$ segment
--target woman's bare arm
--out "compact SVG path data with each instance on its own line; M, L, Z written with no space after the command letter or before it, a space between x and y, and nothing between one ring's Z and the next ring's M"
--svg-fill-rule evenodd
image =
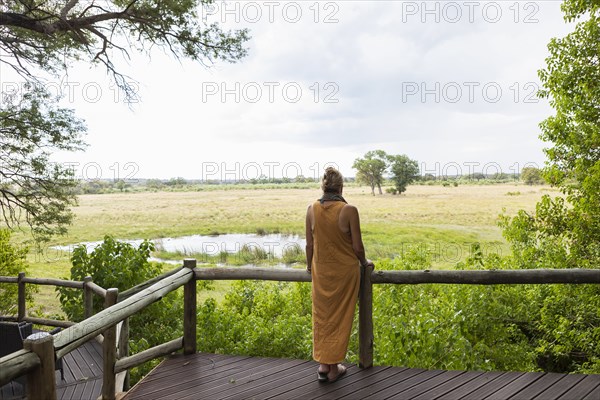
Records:
M307 210L305 226L306 236L306 252L307 272L311 272L312 261L313 255L313 244L312 219L312 206L309 206Z
M372 261L366 259L364 246L362 240L362 236L360 226L360 220L358 211L356 207L350 205L346 205L342 211L345 213L348 220L352 242L352 246L355 254L360 262L362 266L369 265L373 265Z

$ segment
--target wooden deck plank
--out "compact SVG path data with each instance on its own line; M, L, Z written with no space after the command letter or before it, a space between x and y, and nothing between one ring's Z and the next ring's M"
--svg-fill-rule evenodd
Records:
M72 399L74 390L75 390L75 385L69 385L71 386L66 386L61 388L57 388L57 399L64 400L68 400Z
M582 399L584 400L596 400L600 399L600 384L599 384L587 395Z
M526 373L520 372L505 372L498 377L487 384L484 385L460 398L462 400L481 400L486 398L499 389L510 384L514 381Z
M91 376L102 376L102 362L103 364L102 358L98 356L96 352L93 348L93 343L88 346L82 346L77 349L83 360L85 360L86 364L89 368L91 372Z
M244 363L240 363L236 368L229 369L210 376L203 380L198 380L177 393L173 393L164 397L165 400L173 400L184 399L188 397L194 397L199 390L208 397L217 395L221 398L225 397L224 392L232 388L247 387L248 383L253 384L262 377L267 376L279 370L287 368L292 365L298 363L295 359L287 363L282 363L272 359L262 359L251 359Z
M565 376L558 382L548 387L538 395L535 398L535 400L555 400L557 399L572 387L576 385L586 377L583 375L571 375L573 374Z
M213 369L217 364L222 365L238 362L244 359L251 358L248 356L236 356L212 355L209 357L195 357L191 359L180 354L178 354L165 359L161 363L161 368L155 368L144 380L150 382L156 379L164 379L170 376L177 376L183 373L189 373L189 369L209 366Z
M80 348L77 348L71 352L72 356L80 370L83 378L86 380L91 378L95 375L93 371L85 357Z
M165 360L125 395L124 400L172 400L199 399L222 400L253 399L258 400L277 399L328 400L332 399L355 400L371 399L456 400L510 399L563 400L600 400L600 375L575 375L540 373L425 370L393 367L379 367L363 370L354 365L349 367L346 376L334 383L318 383L316 373L318 364L313 361L235 356L222 356L201 353L187 356L177 355Z
M416 385L433 378L438 375L442 374L444 371L436 370L425 370L409 378L396 383L392 383L392 385L388 387L369 396L364 397L364 399L374 400L383 399L393 396L397 393L402 392L411 388Z
M298 365L286 370L282 373L273 375L264 384L244 392L253 398L269 399L276 397L281 393L286 393L295 388L302 387L316 381L316 369L318 368L318 364L312 361L305 361L305 363ZM282 380L285 376L285 381Z
M444 371L444 372L414 386L406 390L401 391L388 398L391 399L405 399L409 398L411 399L415 397L420 396L439 386L465 374L465 371Z
M305 360L282 360L284 363L265 364L263 368L258 368L254 371L248 371L239 378L235 378L231 383L221 380L221 382L215 382L215 385L210 384L211 389L205 392L208 397L217 397L221 399L240 398L250 398L263 393L271 388L279 386L293 375L300 374L307 369L305 365L309 362ZM194 399L194 393L189 393L181 399Z
M482 387L490 384L490 383L505 373L503 372L490 371L492 372L485 372L481 374L472 380L440 396L437 400L457 400L462 399L466 396L475 391L482 388Z
M253 397L259 397L263 399L268 399L275 398L281 395L281 393L288 393L292 390L299 387L305 387L316 381L316 374L315 372L318 367L318 364L312 361L307 361L306 364L300 365L292 369L286 371L287 375L287 380L283 383L280 377L274 376L272 380L265 385L246 392L249 395Z
M420 369L402 369L399 373L388 376L386 379L375 382L368 386L366 386L346 396L342 397L344 400L362 398L369 396L373 396L382 391L399 382L405 381L426 372L426 370Z
M533 372L531 373L524 373L510 384L497 390L492 394L485 399L488 400L504 400L509 399L515 396L515 398L524 398L516 395L535 382L543 377L546 374L542 372Z
M335 383L318 383L316 380L316 372L319 365L315 363L312 371L310 371L309 380L307 384L309 385L305 391L306 398L315 399L317 398L326 399L340 398L354 393L367 385L380 381L394 374L384 373L390 367L376 367L364 370L354 366L347 367L347 374ZM294 398L303 398L302 391L296 390ZM379 376L379 379L369 379L375 376Z
M549 387L560 387L560 381L568 375L557 373L546 373L539 379L521 391L515 396L519 398L532 399L537 397Z
M589 375L584 377L577 385L571 388L559 397L557 398L560 400L581 400L592 393L597 389L600 384L598 375Z
M405 368L394 368L382 366L377 366L375 367L360 371L360 375L356 377L357 379L343 386L335 391L335 398L341 398L345 396L350 395L363 388L372 386L379 382L399 373L407 369ZM332 394L330 393L321 395L309 393L313 399L332 399Z
M135 391L137 397L141 395L140 399L145 399L145 396L155 396L160 393L168 395L169 393L166 389L185 385L186 383L210 377L216 374L222 374L229 370L238 368L235 364L251 357L235 356L231 359L224 359L216 362L214 366L210 368L206 368L202 365L197 364L191 365L186 365L187 369L187 374L179 374L177 379L170 379L173 375L169 375L164 379L156 380L163 383L160 386L148 385Z
M345 376L339 380L333 383L323 384L319 383L317 379L317 374L318 364L313 362L309 362L308 367L303 376L303 385L296 385L297 387L286 390L279 388L279 392L270 398L284 398L288 399L311 398L305 393L310 392L315 397L321 396L344 386L345 384L353 381L355 376L360 370L359 368L353 365L347 367L347 371Z
M448 381L433 388L420 395L414 396L413 400L435 400L452 391L457 388L465 386L466 384L485 373L478 371L467 371L460 375L453 378Z

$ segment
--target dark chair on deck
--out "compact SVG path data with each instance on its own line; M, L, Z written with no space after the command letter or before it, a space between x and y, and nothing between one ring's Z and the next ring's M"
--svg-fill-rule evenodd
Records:
M0 321L0 357L10 354L19 350L23 349L23 342L27 337L33 333L32 324L27 322L16 322ZM55 360L55 369L61 371L61 379L64 380L64 372L62 359ZM24 385L24 377L19 377L16 381ZM57 328L49 332L53 334L60 332L61 328Z

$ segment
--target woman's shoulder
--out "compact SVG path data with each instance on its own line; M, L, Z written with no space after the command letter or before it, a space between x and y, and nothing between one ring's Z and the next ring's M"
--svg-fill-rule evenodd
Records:
M342 208L341 212L352 214L357 214L358 212L358 210L356 206L349 204L344 204L344 205Z

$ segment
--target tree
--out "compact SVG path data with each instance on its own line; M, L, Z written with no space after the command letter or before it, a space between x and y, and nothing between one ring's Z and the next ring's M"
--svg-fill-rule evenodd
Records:
M375 195L375 186L377 186L380 194L382 194L381 185L383 181L383 174L388 167L387 160L387 154L381 150L377 150L373 151L370 151L365 154L364 158L357 158L354 162L352 168L357 169L357 180L367 184L371 187L372 195Z
M5 55L0 61L10 67L27 80L39 81L37 68L57 76L64 73L71 62L78 60L86 60L93 64L103 65L129 98L135 98L138 94L128 78L115 67L114 53L120 53L128 58L131 50L148 53L155 46L165 49L176 57L182 57L205 63L219 59L232 62L239 60L247 53L243 45L249 36L246 29L224 33L216 23L206 26L198 15L199 8L215 2L211 0L108 0L97 3L77 0L59 1L49 0L18 0L0 3L0 48Z
M419 173L418 162L409 158L407 155L390 155L387 157L390 165L390 171L392 175L392 179L399 194L405 192L407 185L415 181Z
M73 217L69 207L76 203L74 189L76 185L72 169L56 164L50 164L49 159L52 152L58 150L73 150L82 149L81 133L85 131L84 123L70 110L58 107L49 94L42 90L34 88L21 97L9 96L3 99L4 106L0 111L0 204L4 221L9 229L18 226L20 222L27 221L35 238L43 241L55 234L64 234Z
M544 183L544 179L543 179L541 170L537 168L533 167L524 167L521 172L521 180L529 185L540 184Z
M504 216L501 221L504 236L511 245L513 263L520 268L600 268L600 84L600 2L596 0L566 0L561 6L567 22L588 18L577 23L573 32L561 39L552 39L548 46L550 54L546 60L547 68L538 72L543 86L539 96L549 99L555 113L540 124L542 132L540 138L552 144L546 151L548 163L542 174L549 183L560 188L564 196L558 197L543 196L532 214L522 210L513 218ZM598 340L598 310L600 306L600 287L596 285L551 285L537 292L531 303L539 305L539 312L534 325L538 358L546 366L563 371L600 371L600 347Z
M11 69L24 80L21 90L3 93L0 123L1 205L4 221L12 228L26 221L33 229L34 236L43 238L64 232L71 219L69 208L75 203L72 189L75 184L72 172L63 167L50 165L48 156L52 151L63 150L74 151L82 148L82 137L86 130L82 120L77 119L72 111L58 106L59 97L49 95L45 82L50 78L64 79L71 64L82 61L105 68L111 78L129 101L137 100L138 95L135 82L116 66L119 53L127 61L133 51L149 55L153 48L161 48L178 58L188 58L207 66L218 60L236 62L246 55L244 44L249 38L247 30L224 31L216 24L206 25L198 15L200 7L209 5L214 0L107 0L100 2L73 0L16 0L12 1L0 1L0 65L6 80L4 69Z
M561 5L566 21L570 22L588 15L588 20L577 23L573 32L561 39L553 38L548 45L550 55L546 60L547 68L538 72L543 85L540 95L549 100L556 113L541 123L541 139L552 144L546 151L548 163L543 172L544 178L551 184L560 188L565 196L553 198L546 194L538 204L535 213L521 212L513 219L504 219L504 234L512 245L517 258L523 267L598 267L600 263L600 173L600 63L600 2L592 0L568 0Z

